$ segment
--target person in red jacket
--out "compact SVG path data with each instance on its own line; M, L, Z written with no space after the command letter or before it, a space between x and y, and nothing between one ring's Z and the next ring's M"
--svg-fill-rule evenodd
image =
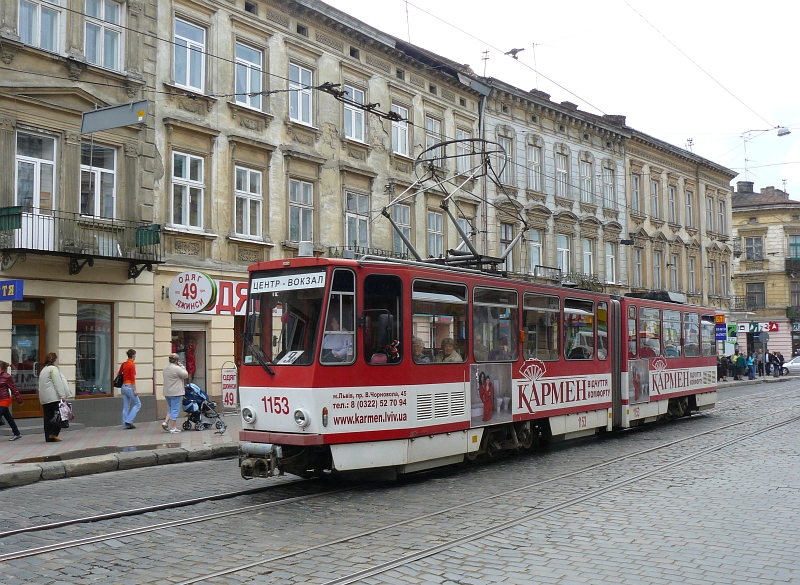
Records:
M21 438L21 434L10 411L12 396L15 397L18 404L23 404L23 400L18 390L15 385L13 378L8 372L8 363L0 360L0 421L4 418L8 423L13 433L10 441L14 441Z

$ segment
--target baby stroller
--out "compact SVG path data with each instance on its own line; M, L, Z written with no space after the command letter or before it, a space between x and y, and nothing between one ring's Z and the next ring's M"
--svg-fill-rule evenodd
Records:
M218 434L223 434L227 427L216 410L217 403L209 400L208 395L200 387L193 383L185 384L185 394L182 403L182 408L187 414L187 419L183 424L183 429L188 431L194 427L198 431L210 428L214 425L218 430ZM208 419L217 419L214 423L203 421L204 417Z

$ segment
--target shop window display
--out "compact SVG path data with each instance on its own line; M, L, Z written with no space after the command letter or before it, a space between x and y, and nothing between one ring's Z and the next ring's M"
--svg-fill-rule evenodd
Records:
M207 392L210 390L206 386L206 377L205 332L201 331L179 331L173 330L172 335L172 353L176 353L179 357L179 361L185 366L189 375L188 381L199 386Z

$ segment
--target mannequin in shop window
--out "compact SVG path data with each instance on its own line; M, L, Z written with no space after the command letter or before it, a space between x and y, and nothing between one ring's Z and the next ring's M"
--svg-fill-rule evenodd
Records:
M189 374L188 382L193 382L194 375L196 371L196 341L192 338L190 338L187 345L185 352L186 358L186 369Z

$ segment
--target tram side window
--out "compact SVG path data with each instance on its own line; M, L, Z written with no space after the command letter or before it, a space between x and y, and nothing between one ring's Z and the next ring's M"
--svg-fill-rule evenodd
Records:
M364 360L371 365L393 364L401 361L403 353L402 317L401 313L402 301L402 282L399 277L392 275L370 275L365 278L363 289L364 313L363 311Z
M637 323L635 318L628 318L628 359L637 359L637 336L638 330Z
M517 333L518 325L518 295L516 291L476 287L474 291L473 314L473 339L474 347L473 352L476 361L512 361L517 359L518 353Z
M702 349L703 356L716 356L717 354L715 330L715 315L702 315L701 329Z
M681 315L679 311L665 309L663 312L663 330L664 352L665 357L670 358L674 358L681 357Z
M595 323L594 306L592 301L566 298L564 306L564 331L566 360L591 360L594 356L594 327Z
M523 348L524 359L537 359L545 361L559 360L559 330L560 298L555 296L525 293L523 300L523 326L525 333L525 342ZM478 360L477 350L474 357Z
M467 287L461 284L437 281L417 280L412 284L412 357L415 363L423 364L434 363L462 363L467 353L466 318L467 312Z
M661 322L659 309L648 307L640 307L639 353L641 358L653 358L661 355L661 335L660 326Z
M695 313L687 313L684 313L684 357L699 357L700 353L700 326L699 315Z
M355 336L355 275L349 270L338 269L334 271L329 298L321 349L320 362L330 364L353 363L355 352L354 342Z
M597 321L597 325L598 329L597 333L598 339L597 357L601 360L606 360L608 356L608 304L605 302L598 302Z

